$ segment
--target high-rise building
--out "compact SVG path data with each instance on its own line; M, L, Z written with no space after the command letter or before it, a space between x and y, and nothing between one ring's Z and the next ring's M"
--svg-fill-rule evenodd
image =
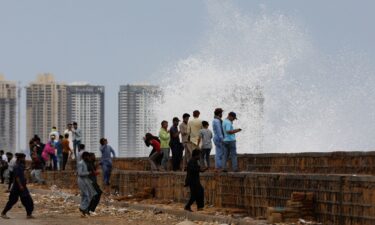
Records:
M160 100L161 92L158 86L146 85L124 85L120 86L119 97L119 110L118 117L119 121L118 126L118 141L119 145L118 149L120 157L136 157L145 156L148 154L147 149L142 138L148 132L155 134L158 130L158 122L155 113L155 104Z
M44 141L48 140L52 128L54 125L61 134L64 130L67 123L67 116L66 114L67 110L66 106L67 100L66 89L66 85L61 83L56 82L53 75L47 73L38 75L37 79L26 87L27 123L27 141L36 134Z
M78 126L82 131L82 143L85 144L85 148L87 151L96 153L97 156L100 156L99 151L100 144L99 143L100 138L104 137L104 86L94 86L86 84L74 84L67 87L67 117L69 122L77 122Z
M0 75L0 148L7 152L7 151L12 152L16 152L16 102L17 94L16 96L17 87L15 82L7 81L5 80L4 76Z

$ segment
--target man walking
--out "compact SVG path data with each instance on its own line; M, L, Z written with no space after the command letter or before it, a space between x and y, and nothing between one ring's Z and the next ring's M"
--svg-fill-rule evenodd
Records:
M184 149L185 153L183 161L183 170L186 169L188 161L190 160L191 156L191 152L188 148L188 123L190 116L188 113L184 113L186 114L183 114L183 121L180 125L179 127L181 135L181 139Z
M77 122L73 122L73 131L72 129L73 135L73 145L74 155L76 159L77 157L77 151L78 147L81 143L82 136L82 132L80 128L78 128L78 126Z
M6 205L1 214L1 217L5 219L9 219L10 218L6 215L9 210L16 204L19 198L20 198L22 203L26 210L27 215L27 219L31 219L33 218L32 213L34 209L33 201L29 192L29 191L26 186L26 180L24 175L25 165L25 159L26 155L22 153L17 153L15 154L17 159L16 164L13 169L14 177L14 181L9 195L9 199Z
M185 187L189 187L190 189L190 198L184 209L188 211L192 212L191 206L195 201L197 204L197 210L199 211L203 210L204 206L204 189L200 182L200 172L203 172L200 167L198 162L200 158L200 151L196 149L192 151L192 158L188 163L187 171L187 175L185 181Z
M178 125L180 120L176 117L174 117L173 120L173 124L171 128L170 129L170 137L171 135L170 145L172 152L172 157L173 171L175 171L180 170L180 166L183 152L183 147L180 141L180 137L179 136L180 132L178 129Z
M112 169L112 159L111 155L112 153L113 157L116 157L115 151L113 149L109 144L108 146L108 142L106 138L101 138L100 140L101 148L100 146L101 157L100 164L102 168L103 174L103 183L105 186L106 191L104 192L109 193L110 178Z
M222 168L223 153L224 153L223 145L224 137L222 123L222 116L223 110L220 108L216 108L214 112L213 129L214 136L213 141L215 145L215 168L220 171Z
M236 135L234 135L242 130L240 129L234 129L233 126L233 121L237 119L236 114L235 112L230 112L227 117L223 122L224 141L224 145L223 166L223 172L227 172L227 165L228 156L230 155L232 162L232 171L234 172L238 172L237 152L236 151Z
M95 190L91 180L89 176L90 172L87 165L89 161L89 155L91 155L87 152L83 152L80 160L77 166L77 170L78 180L77 180L80 191L81 197L81 201L79 209L82 214L83 217L90 214L89 212L90 208L90 204L93 198L98 194Z

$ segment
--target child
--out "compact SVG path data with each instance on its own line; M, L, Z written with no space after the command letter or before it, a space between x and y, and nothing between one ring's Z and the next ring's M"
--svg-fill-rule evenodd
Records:
M198 149L194 149L192 153L192 157L190 161L188 162L187 171L187 175L185 181L185 187L189 186L190 190L190 198L184 209L188 211L192 212L191 205L195 202L197 203L197 207L198 211L199 211L203 210L204 206L204 190L200 182L200 178L199 173L204 171L205 169L201 170L200 166L199 166L198 162L200 158L200 152Z
M149 156L149 160L151 165L151 170L154 171L158 171L160 166L160 162L162 157L162 154L160 146L160 141L158 137L154 136L150 133L146 133L145 137L143 138L145 143L147 147L152 146L153 148Z
M210 154L212 147L212 141L213 135L211 131L211 130L208 129L209 125L210 124L206 121L203 121L202 123L203 129L201 129L199 133L198 144L202 143L201 150L202 151L200 161L202 166L204 166L208 168L210 167Z

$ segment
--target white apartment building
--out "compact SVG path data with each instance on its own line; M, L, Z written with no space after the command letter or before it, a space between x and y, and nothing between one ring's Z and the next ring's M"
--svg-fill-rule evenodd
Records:
M82 143L84 144L87 151L95 153L97 157L100 157L100 152L99 150L100 146L99 142L100 138L104 137L105 126L104 115L104 93L105 89L104 86L96 86L85 84L74 84L67 87L67 118L68 122L77 122L78 126L82 131Z
M38 75L37 79L26 87L26 103L27 107L26 111L27 115L27 136L26 138L28 147L28 142L34 135L38 135L41 139L43 143L49 139L49 135L53 126L57 127L57 129L61 134L64 130L67 124L66 107L67 100L66 91L66 85L61 83L56 82L53 75L48 73Z
M0 148L6 152L15 152L16 150L16 109L17 87L15 82L10 81L6 81L3 75L0 75Z
M119 108L118 117L119 121L118 126L118 139L119 147L118 145L119 157L138 157L147 156L149 152L148 148L146 147L142 138L144 137L145 133L149 132L155 135L158 129L158 122L155 113L155 104L160 100L161 92L158 86L148 85L124 85L120 86L119 97Z

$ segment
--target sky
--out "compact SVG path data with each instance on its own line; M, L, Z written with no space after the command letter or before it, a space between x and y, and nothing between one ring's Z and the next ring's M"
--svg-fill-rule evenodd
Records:
M76 81L86 81L92 84L106 85L106 123L105 132L113 146L117 148L117 93L120 84L137 83L158 84L162 70L179 60L187 57L197 51L209 25L207 5L211 1L191 0L187 1L165 0L135 0L131 1L119 0L100 1L96 0L67 0L61 1L39 0L28 1L0 0L0 71L8 80L21 81L23 86L35 79L37 74L46 72L53 73L58 81L69 83ZM237 0L232 2L245 13L255 13L265 8L269 11L281 13L291 17L310 35L312 43L321 51L330 54L343 49L349 49L366 55L370 61L375 62L375 30L373 22L375 18L375 1L369 0L356 1L342 0L325 0L303 1L297 0L271 1L243 1ZM25 119L25 102L23 98L22 114Z

